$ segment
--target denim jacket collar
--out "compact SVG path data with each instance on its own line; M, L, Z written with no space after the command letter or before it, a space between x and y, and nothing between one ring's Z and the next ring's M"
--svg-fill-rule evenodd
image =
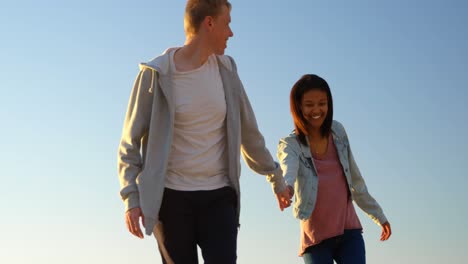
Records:
M335 145L338 151L340 152L346 148L348 144L345 136L341 130L335 125L335 122L333 122L331 130L332 137ZM303 145L304 144L299 144L301 151L305 158L311 158L312 156L310 150L310 143L308 138L306 137L307 146Z

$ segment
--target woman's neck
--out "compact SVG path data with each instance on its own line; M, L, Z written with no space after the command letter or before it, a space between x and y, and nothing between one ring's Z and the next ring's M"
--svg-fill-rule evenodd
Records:
M317 128L311 128L313 129L309 129L308 134L309 139L319 139L323 138L320 128L316 129Z

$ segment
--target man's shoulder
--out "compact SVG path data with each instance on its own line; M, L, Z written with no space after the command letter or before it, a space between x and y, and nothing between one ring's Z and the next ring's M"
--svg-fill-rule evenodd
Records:
M231 56L222 54L224 55L215 55L221 63L221 65L230 71L236 70L236 66L234 60Z
M169 70L170 61L170 57L169 56L171 52L179 48L177 47L172 47L167 49L162 53L163 54L158 55L147 62L140 63L140 69L149 68L153 69L163 74L166 74Z

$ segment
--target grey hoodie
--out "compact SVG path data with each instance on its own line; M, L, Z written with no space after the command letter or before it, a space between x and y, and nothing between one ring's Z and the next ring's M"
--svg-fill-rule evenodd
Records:
M129 102L118 152L118 165L121 197L124 201L126 210L137 207L141 207L144 217L146 234L150 236L157 221L164 191L168 160L172 142L174 123L175 108L172 87L172 73L170 65L169 53L173 48L167 50L161 55L147 63L140 64L140 71L135 81ZM231 186L236 190L238 202L237 215L239 220L240 206L240 156L241 152L246 163L251 169L260 174L266 175L275 193L283 191L286 187L280 166L275 162L266 147L264 139L258 128L254 113L238 75L234 60L230 56L220 55L217 57L225 94L227 111L226 118L226 135L228 155L228 176Z

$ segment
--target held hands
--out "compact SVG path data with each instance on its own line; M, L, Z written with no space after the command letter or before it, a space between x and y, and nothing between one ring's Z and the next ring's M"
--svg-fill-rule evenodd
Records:
M294 194L294 189L290 186L288 185L286 189L279 193L276 193L276 199L277 197L279 207L281 211L282 211L290 206L292 201L291 200Z
M382 231L380 239L381 241L385 241L390 237L392 233L391 230L390 224L388 221L383 224L382 225Z
M142 212L140 208L136 207L129 210L125 213L126 223L128 230L134 235L142 239L144 238L143 233L140 227L140 221L139 223L140 217L141 217L143 225L144 225L144 217Z

